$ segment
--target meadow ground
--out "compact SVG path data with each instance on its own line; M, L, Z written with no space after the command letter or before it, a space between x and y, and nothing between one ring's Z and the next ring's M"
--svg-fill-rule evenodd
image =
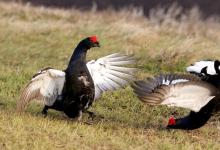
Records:
M137 60L137 66L140 70L137 74L137 78L141 79L162 72L184 72L184 67L200 59L219 59L220 55L220 22L217 18L212 18L208 20L202 20L197 9L195 8L185 15L181 15L181 9L174 7L170 8L166 14L163 9L153 10L149 18L143 17L141 12L136 9L124 10L117 12L111 10L107 10L102 12L96 12L95 9L84 12L76 10L48 9L41 7L24 6L13 3L7 3L0 2L0 104L0 149L45 149L84 149L114 149L118 150L131 149L143 150L148 149L158 149L162 150L171 149L220 149L220 126L219 122L210 122L200 129L192 131L187 131L169 130L164 129L168 119L171 114L181 115L187 113L185 110L174 108L145 106L135 97L130 87L111 93L106 93L95 103L91 109L104 118L97 117L91 125L75 122L59 112L51 111L45 119L40 113L42 108L39 104L32 103L24 114L18 115L15 109L16 101L19 97L20 91L35 72L40 69L49 66L59 69L65 69L73 49L82 38L95 34L99 37L102 47L93 49L88 54L88 59L94 59L115 52L119 52L134 53ZM86 114L83 120L87 120ZM178 21L174 18L179 17Z

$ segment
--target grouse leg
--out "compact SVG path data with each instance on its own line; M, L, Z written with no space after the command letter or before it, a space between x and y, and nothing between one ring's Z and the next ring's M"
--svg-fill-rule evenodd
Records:
M79 113L77 120L80 121L82 120L82 110L80 110Z
M41 113L45 116L43 117L46 117L48 112L49 107L46 105L45 105Z
M89 114L89 118L91 118L93 120L96 116L97 115L93 112L87 110L84 112Z

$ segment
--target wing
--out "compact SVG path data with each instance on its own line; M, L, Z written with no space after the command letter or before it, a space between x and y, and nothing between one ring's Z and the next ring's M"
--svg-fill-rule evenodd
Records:
M128 82L134 79L135 68L123 67L125 65L134 64L135 62L135 58L130 55L125 55L120 53L116 53L97 59L99 60L94 60L90 61L87 63L87 67L91 75L94 82L95 88L95 99L99 98L103 92L115 90L123 87L128 84Z
M196 62L190 66L186 68L186 71L192 73L198 74L211 75L216 75L220 73L220 63L217 59L216 61L200 61Z
M19 101L17 103L17 108L19 111L23 111L31 100L35 99L41 102L45 105L50 106L54 103L58 95L61 95L65 80L65 72L62 71L49 68L45 68L47 69L42 70L36 74L35 74L31 80L26 86L23 90L20 97Z
M165 75L160 75L150 79L146 81L136 81L132 86L132 87L140 100L147 104L156 105L162 105L175 106L189 109L193 111L197 112L211 100L217 95L218 90L213 86L212 85L200 80L200 79L192 75L170 74L163 74Z

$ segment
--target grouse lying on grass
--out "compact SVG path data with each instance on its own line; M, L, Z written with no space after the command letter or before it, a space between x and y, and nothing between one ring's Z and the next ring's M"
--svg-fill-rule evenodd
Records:
M73 118L77 117L80 121L83 111L91 114L93 113L86 110L92 105L93 101L100 97L103 92L115 90L123 87L129 83L133 78L135 68L123 67L121 66L124 65L133 64L135 61L131 55L127 55L116 53L94 60L86 62L86 58L87 50L93 47L99 47L99 43L97 40L96 36L92 36L85 39L81 41L75 49L66 70L62 71L51 68L47 68L42 70L33 76L31 80L26 86L23 91L17 104L18 111L23 111L31 100L35 99L42 102L45 106L42 113L47 114L47 109L53 109L63 111L68 117Z
M220 67L220 63L217 61L200 61L186 68L186 70L191 73L196 75L186 74L163 74L150 78L145 81L136 81L132 86L139 99L143 102L147 104L156 105L160 105L175 106L190 109L191 111L188 115L182 118L176 119L172 116L169 120L167 128L176 129L183 129L190 130L199 128L205 124L213 114L216 114L220 107L220 87L220 73L219 75Z

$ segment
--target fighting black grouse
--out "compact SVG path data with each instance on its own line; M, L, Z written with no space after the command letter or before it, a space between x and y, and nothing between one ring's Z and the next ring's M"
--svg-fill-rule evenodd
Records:
M123 87L129 83L129 81L133 80L134 76L133 75L135 70L136 69L122 66L132 64L135 62L133 55L127 55L119 53L115 53L98 59L86 62L86 58L87 50L93 47L98 47L100 46L96 36L92 36L85 39L81 41L75 49L71 57L68 65L66 70L62 71L51 68L50 67L42 70L35 74L31 80L26 86L22 92L19 100L17 104L17 109L20 111L24 111L24 110L30 101L35 99L43 103L45 106L42 113L47 114L47 109L54 109L59 111L63 111L68 117L73 118L77 117L80 121L83 112L92 113L87 110L92 104L94 100L100 97L101 94L106 91L115 90Z
M219 100L220 96L220 65L219 61L199 61L190 66L186 69L190 74L164 74L158 75L152 78L149 78L144 81L136 81L132 86L139 99L143 102L147 104L156 105L160 105L175 106L190 109L190 113L186 117L176 119L174 116L170 117L167 128L174 129L183 129L190 130L199 128L205 124L214 114L218 114L220 102Z

